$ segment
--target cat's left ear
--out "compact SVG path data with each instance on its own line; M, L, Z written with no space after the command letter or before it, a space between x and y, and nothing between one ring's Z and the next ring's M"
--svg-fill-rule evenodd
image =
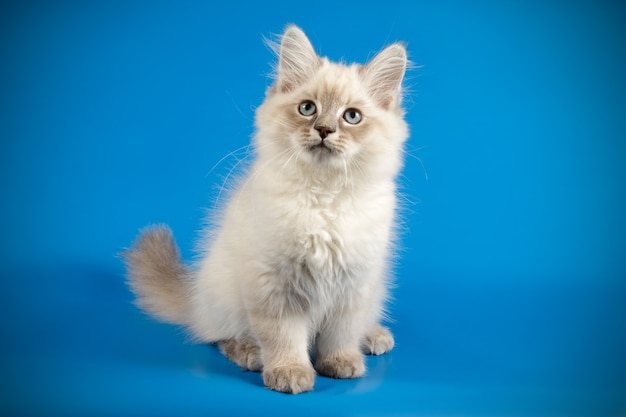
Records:
M401 92L401 86L407 65L407 54L404 45L400 43L396 43L387 47L372 59L368 64L361 68L362 74L371 94L382 108L389 109L392 103L399 104Z
M287 27L281 39L279 51L279 59L277 75L277 85L279 90L283 92L291 91L296 87L300 85L313 76L320 64L321 60L315 51L309 40L303 31L295 25L292 25Z

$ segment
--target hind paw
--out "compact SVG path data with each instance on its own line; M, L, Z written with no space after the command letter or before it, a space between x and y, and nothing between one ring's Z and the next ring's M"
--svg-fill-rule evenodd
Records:
M234 339L229 339L218 343L219 349L224 355L243 369L257 372L262 370L263 366L260 349L255 343L245 340L242 341Z
M390 351L394 346L395 342L393 336L387 327L379 325L375 325L366 335L362 343L362 349L363 353L373 355L380 355Z

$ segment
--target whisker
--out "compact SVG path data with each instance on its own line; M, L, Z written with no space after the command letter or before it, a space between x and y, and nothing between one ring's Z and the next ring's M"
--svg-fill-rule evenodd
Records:
M429 177L427 171L423 162L422 159L412 154L412 151L416 151L416 152L421 150L425 147L421 147L413 150L408 150L408 149L404 151L404 154L418 161L422 168L424 172L425 180L428 181Z
M287 166L294 157L294 156L298 155L298 150L296 149L291 149L289 153L291 153L291 155L289 157L285 162L281 168L280 173L280 174L281 179L284 175L283 173Z
M229 97L233 106L234 106L238 113L246 119L246 120L251 121L252 121L252 119L249 114L245 114L241 109L230 92L231 91L225 90L225 92Z
M223 161L232 156L233 156L243 150L248 149L253 147L253 145L252 144L248 144L234 150L230 152L224 156L216 163L213 166L207 173L205 176L205 178L209 176Z
M232 174L237 167L248 158L245 157L240 159L239 159L231 168L223 181L215 201L215 207L219 204L221 197L222 194Z
M238 208L241 196L251 182L256 180L261 173L268 167L277 159L284 156L290 152L290 149L282 150L273 157L266 161L257 169L253 168L251 174L243 185L239 188L237 200L235 207Z

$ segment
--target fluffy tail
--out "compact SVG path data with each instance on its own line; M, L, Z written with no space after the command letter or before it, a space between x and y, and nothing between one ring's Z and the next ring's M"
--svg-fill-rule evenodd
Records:
M179 252L170 229L166 226L152 226L143 231L131 249L123 253L127 269L128 283L136 297L136 304L145 311L166 322L183 325L187 322L191 284L191 274L181 262Z

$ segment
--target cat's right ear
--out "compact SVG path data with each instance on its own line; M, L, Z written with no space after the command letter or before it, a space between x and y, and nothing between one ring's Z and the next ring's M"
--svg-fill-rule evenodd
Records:
M277 71L276 87L282 92L287 92L292 90L303 83L313 75L321 63L320 57L318 56L306 35L301 29L294 25L290 25L286 29L281 39L278 55L279 60Z

